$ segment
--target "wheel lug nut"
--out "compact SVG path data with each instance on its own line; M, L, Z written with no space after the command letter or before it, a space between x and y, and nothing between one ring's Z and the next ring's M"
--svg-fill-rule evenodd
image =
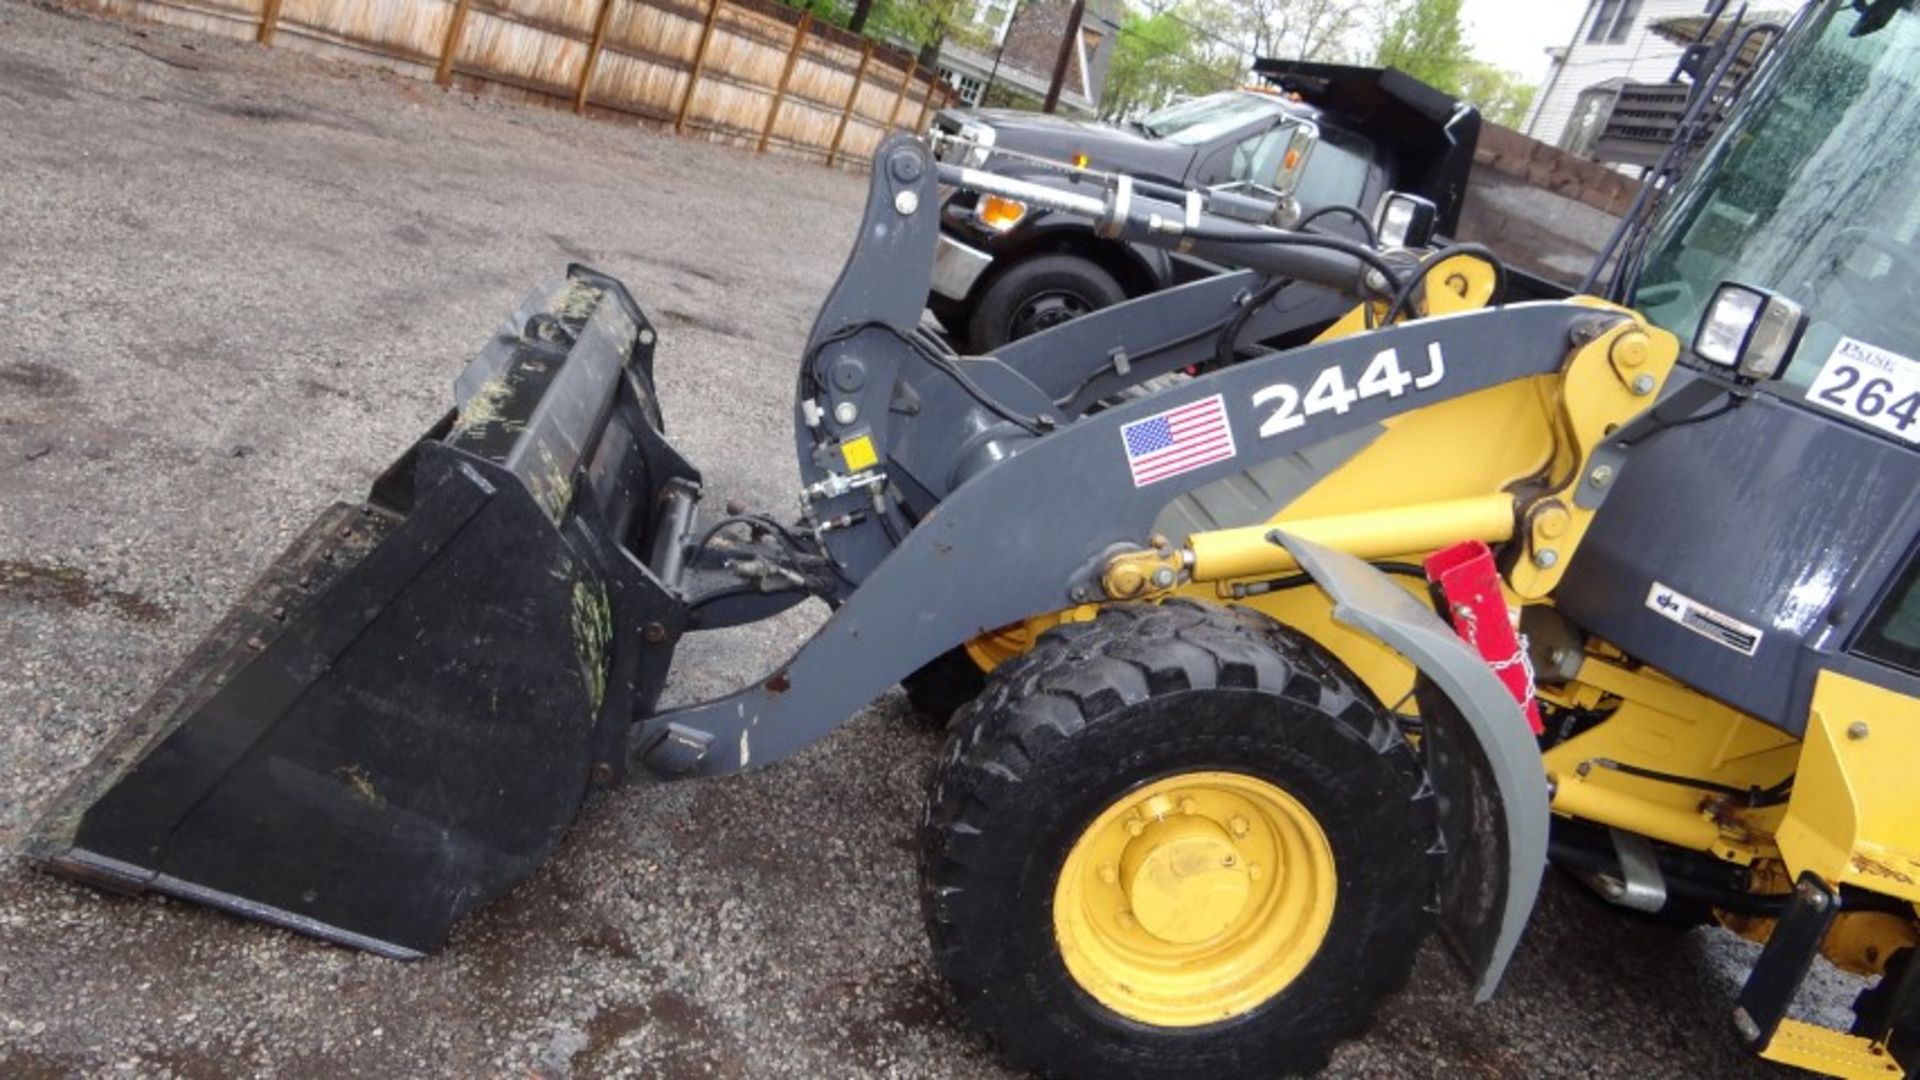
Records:
M1137 924L1130 911L1123 909L1118 916L1118 922L1123 928L1131 930L1135 928Z
M1250 829L1250 825L1246 818L1236 815L1229 820L1229 830L1232 835L1237 838L1246 836Z
M1230 854L1223 857L1221 864L1224 868L1232 869L1236 864L1238 859Z
M1104 883L1110 885L1117 883L1118 875L1115 866L1109 862L1100 866L1098 872L1099 879Z
M1257 881L1263 877L1264 872L1259 863L1249 863L1246 870L1249 879Z
M1190 797L1183 797L1178 804L1178 808L1181 814L1186 815L1193 815L1196 811L1196 804L1194 799Z
M1130 836L1134 837L1138 837L1145 831L1145 823L1137 816L1128 819L1126 823L1126 829Z

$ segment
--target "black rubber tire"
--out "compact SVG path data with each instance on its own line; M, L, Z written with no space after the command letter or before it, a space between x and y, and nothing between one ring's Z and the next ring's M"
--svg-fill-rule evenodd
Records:
M1064 254L1051 254L1022 259L992 278L981 292L968 321L965 339L972 353L987 354L1023 334L1015 332L1013 323L1023 306L1054 293L1072 297L1089 312L1125 301L1126 292L1110 273L1083 257Z
M902 683L915 716L932 727L945 728L956 714L984 690L986 676L963 647L955 647L903 679Z
M958 716L934 777L922 829L921 895L936 962L961 1006L1015 1066L1062 1077L1148 1076L1266 1077L1319 1070L1336 1044L1367 1029L1379 1001L1405 983L1419 945L1431 930L1441 863L1434 797L1420 761L1383 706L1342 664L1309 639L1252 611L1170 601L1161 605L1115 605L1091 622L1056 627L1031 652L996 669L981 696ZM1319 951L1288 987L1243 1016L1202 1027L1154 1027L1124 1017L1095 1001L1068 973L1057 949L1051 910L1059 866L1087 823L1125 792L1160 777L1201 769L1225 769L1260 777L1283 788L1315 814L1333 849L1338 883L1332 924Z

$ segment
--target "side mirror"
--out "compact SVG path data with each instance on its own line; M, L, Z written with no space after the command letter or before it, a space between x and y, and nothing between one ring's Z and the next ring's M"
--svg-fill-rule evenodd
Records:
M1293 122L1285 149L1278 163L1272 185L1273 189L1289 199L1295 194L1306 166L1320 138L1320 132L1316 124L1303 119Z
M1237 180L1205 187L1210 196L1206 209L1215 215L1258 224L1290 229L1300 218L1302 211L1298 201L1289 195L1270 187L1247 180Z
M1381 198L1372 221L1381 248L1422 249L1430 246L1434 235L1437 218L1437 207L1432 201L1415 195L1390 191Z
M1775 378L1792 354L1808 324L1808 316L1798 303L1769 291L1725 281L1714 292L1701 319L1693 343L1693 351L1703 362L1735 370L1742 377L1758 381Z

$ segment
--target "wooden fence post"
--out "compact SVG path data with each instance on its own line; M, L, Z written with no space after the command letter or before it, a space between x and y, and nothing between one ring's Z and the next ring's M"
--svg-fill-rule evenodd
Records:
M909 67L906 71L902 85L893 105L886 127L887 134L891 134L896 127L900 110L912 82L918 71L917 56L910 60Z
M602 0L595 22L589 49L585 58L575 95L573 107L576 114L584 114L596 63L602 49L613 6L614 0Z
M451 85L455 55L462 35L469 10L470 0L456 0L455 8L449 22L434 81L443 88Z
M276 29L281 7L281 0L265 0L260 24L257 31L256 41L262 45L271 45Z
M931 110L938 88L945 84L938 77L937 71L930 72L930 80L927 92L923 100L913 131L918 132L925 130L928 114Z
M687 86L676 116L675 127L676 134L683 133L698 79L701 74L714 31L724 0L711 0L711 5L707 14L688 76Z
M809 10L803 13L796 27L793 42L787 57L772 101L770 105L756 151L763 154L767 148L791 78L804 46L813 18L813 13Z
M826 165L830 167L834 164L850 118L854 110L874 48L872 40L867 38L864 43L862 55L844 108L839 118L826 160Z

